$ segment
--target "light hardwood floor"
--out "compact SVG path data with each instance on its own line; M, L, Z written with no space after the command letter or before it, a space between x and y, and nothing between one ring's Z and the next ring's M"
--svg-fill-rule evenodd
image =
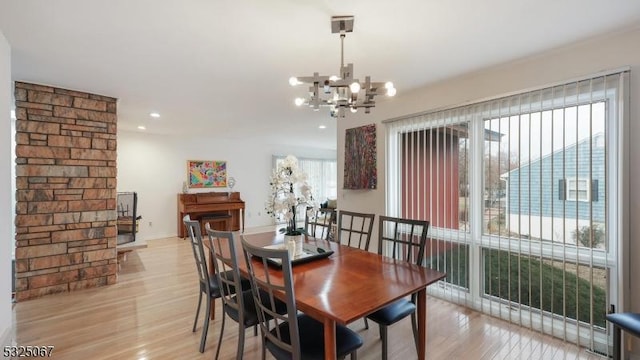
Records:
M220 301L216 302L216 318L210 325L205 354L198 352L204 309L201 310L200 323L195 333L191 332L198 296L197 275L189 242L178 238L147 241L148 248L131 252L121 267L117 284L105 287L49 296L44 298L17 303L14 307L17 345L54 345L53 359L210 359L214 357L221 322ZM603 359L576 346L429 296L427 327L427 359ZM389 329L389 358L405 360L417 358L412 338L410 321L406 319ZM364 338L364 345L358 352L358 359L380 359L380 342L375 324L366 331L362 320L349 325ZM237 343L237 323L227 320L220 359L234 359ZM246 338L244 359L260 359L260 339L249 329Z

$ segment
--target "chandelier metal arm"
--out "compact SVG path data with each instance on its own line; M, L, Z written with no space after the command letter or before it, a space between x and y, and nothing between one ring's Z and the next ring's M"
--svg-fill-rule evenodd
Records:
M340 35L341 43L341 54L340 65L341 69L344 68L344 40L346 36L345 33L341 33Z

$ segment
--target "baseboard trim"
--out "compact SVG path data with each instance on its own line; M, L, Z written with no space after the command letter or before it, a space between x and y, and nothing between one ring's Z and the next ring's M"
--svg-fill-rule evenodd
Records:
M11 326L9 328L5 329L5 330L0 336L0 347L1 345L3 349L4 347L5 346L14 345L15 343L15 335L14 328L15 327Z

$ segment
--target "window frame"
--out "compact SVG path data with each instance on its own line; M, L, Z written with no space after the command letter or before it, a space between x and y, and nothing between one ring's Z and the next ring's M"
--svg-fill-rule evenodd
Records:
M569 177L565 179L566 183L565 191L566 189L565 197L566 201L591 202L591 179L583 177ZM587 193L585 198L580 198L579 194L583 192ZM578 185L582 182L584 182L586 189L583 189ZM575 197L570 193L575 190Z

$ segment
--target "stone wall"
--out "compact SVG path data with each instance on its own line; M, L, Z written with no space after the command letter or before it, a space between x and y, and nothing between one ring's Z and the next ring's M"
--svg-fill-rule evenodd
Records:
M60 292L115 283L117 266L116 193L116 132L117 126L116 99L92 94L20 82L15 82L16 113L16 177L17 188L16 199L16 297L18 301Z

